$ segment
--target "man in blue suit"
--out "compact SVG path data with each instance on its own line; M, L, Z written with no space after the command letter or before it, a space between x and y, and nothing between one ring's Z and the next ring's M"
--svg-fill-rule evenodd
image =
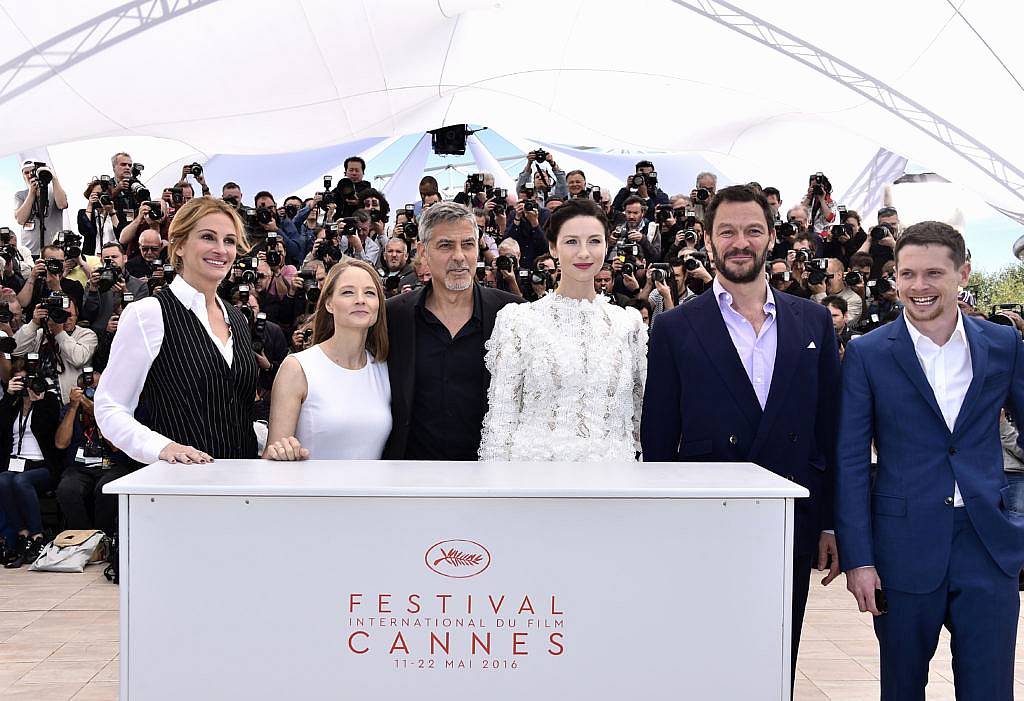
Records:
M957 305L958 287L967 285L970 269L962 236L946 223L924 222L908 227L895 247L897 288L906 308L900 318L848 344L844 364L837 454L836 526L849 588L862 611L871 611L880 648L882 700L924 700L929 667L943 624L950 630L957 699L999 701L1013 698L1014 655L1019 604L1018 575L1024 563L1024 516L1008 510L999 427L1000 410L1005 406L1017 417L1024 408L1024 348L1014 329L963 316ZM877 449L878 471L873 483L869 475L872 439Z
M810 498L797 500L795 515L792 660L795 667L811 569L831 567L825 585L839 574L838 554L832 529L833 484L831 471L839 379L838 347L829 312L822 306L769 288L764 263L775 242L773 213L762 193L745 186L732 186L717 192L705 211L705 233L718 275L711 289L693 300L657 316L650 335L647 385L640 429L644 461L752 461L809 489Z

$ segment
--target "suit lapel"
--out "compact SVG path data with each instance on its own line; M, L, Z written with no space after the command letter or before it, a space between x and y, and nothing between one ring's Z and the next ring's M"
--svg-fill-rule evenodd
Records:
M927 379L906 326L906 321L902 313L898 318L891 323L889 338L892 342L891 350L895 360L931 408L944 428L948 429L945 419L938 405L932 389Z
M806 334L802 333L802 320L798 310L784 294L774 293L776 304L776 315L775 319L777 339L776 354L771 384L763 415L750 451L751 458L755 456L768 435L777 417L785 404L786 393L805 348Z
M709 290L688 304L696 313L691 321L696 337L708 356L708 364L715 369L751 426L757 426L761 418L761 408L755 392L743 366L724 321L714 290Z
M393 387L401 389L399 399L402 403L405 417L410 417L412 412L412 402L414 395L416 344L416 308L419 301L426 293L428 287L424 286L409 296L408 300L397 298L405 304L396 305L395 314L393 318L396 327L394 337L400 339L399 343L390 345L389 353L392 357L389 363L389 373L402 379Z
M973 376L955 423L954 428L954 434L961 430L965 421L976 404L984 383L989 359L989 342L980 324L975 324L973 319L964 316L964 327L970 350Z

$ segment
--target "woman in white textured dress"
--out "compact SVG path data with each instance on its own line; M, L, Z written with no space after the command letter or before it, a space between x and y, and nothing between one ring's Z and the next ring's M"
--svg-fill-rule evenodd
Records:
M290 356L282 363L274 384L267 447L262 457L273 460L332 459L379 459L392 426L390 385L387 365L388 339L383 290L378 273L366 262L346 257L332 267L324 282L314 317L313 347Z
M639 449L639 426L646 370L647 329L637 309L617 307L595 291L594 280L607 255L609 223L600 207L590 200L573 199L559 207L550 218L546 234L551 254L559 261L561 273L557 289L531 304L508 305L497 314L494 331L486 346L486 366L492 376L479 456L482 461L633 461Z

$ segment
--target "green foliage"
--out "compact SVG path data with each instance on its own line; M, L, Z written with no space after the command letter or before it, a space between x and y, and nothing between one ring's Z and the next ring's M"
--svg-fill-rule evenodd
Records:
M969 288L976 294L978 310L988 314L992 305L1005 304L1024 304L1024 263L1006 267L994 273L988 273L972 271L969 281Z

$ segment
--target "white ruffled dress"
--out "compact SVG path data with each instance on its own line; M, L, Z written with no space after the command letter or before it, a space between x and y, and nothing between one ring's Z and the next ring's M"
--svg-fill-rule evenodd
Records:
M639 427L647 365L647 329L637 309L617 307L600 295L594 301L576 300L551 292L534 303L505 305L498 313L492 335L486 345L485 363L491 375L488 412L484 419L479 457L481 461L578 461L582 462L633 461L640 450Z

